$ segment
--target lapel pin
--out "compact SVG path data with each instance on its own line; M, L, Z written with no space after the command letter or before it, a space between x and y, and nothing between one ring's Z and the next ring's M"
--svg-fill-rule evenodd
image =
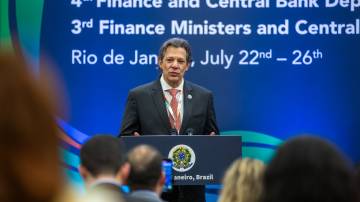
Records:
M192 99L192 95L190 94L189 93L187 97L189 100Z

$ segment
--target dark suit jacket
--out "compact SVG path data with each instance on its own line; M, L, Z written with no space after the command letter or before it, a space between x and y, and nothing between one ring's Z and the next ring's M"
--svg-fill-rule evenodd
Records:
M136 131L143 135L166 135L171 133L171 126L165 104L165 99L162 88L160 83L160 79L152 82L135 88L130 91L128 96L120 134L123 135L132 135ZM219 133L216 121L215 113L213 105L213 97L210 91L202 87L185 80L183 94L184 92L183 100L184 104L182 126L181 124L180 134L186 134L187 129L192 129L194 135L206 135L212 132Z

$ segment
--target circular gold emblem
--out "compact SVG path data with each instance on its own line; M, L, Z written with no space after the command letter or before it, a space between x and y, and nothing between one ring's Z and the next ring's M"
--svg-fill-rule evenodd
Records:
M195 163L195 154L193 150L189 146L181 144L182 145L177 145L172 148L169 153L168 158L170 158L173 162L173 169L179 172L185 172L191 169Z

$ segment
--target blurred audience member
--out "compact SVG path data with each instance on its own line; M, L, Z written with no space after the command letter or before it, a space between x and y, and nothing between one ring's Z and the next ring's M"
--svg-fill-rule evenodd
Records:
M5 202L49 202L54 200L61 190L63 186L63 179L58 150L58 131L55 119L56 109L55 105L44 87L50 85L37 81L30 72L28 67L23 59L12 55L0 55L0 152L0 201Z
M360 162L358 163L357 164L355 168L356 170L356 180L357 186L356 184L357 188L357 200L360 202Z
M140 145L131 150L128 155L128 161L130 164L130 172L128 180L128 183L132 191L131 195L134 199L149 202L162 202L162 199L160 197L165 180L165 176L162 170L162 155L154 148L150 146L146 145Z
M253 159L247 158L239 159L233 162L226 172L223 181L223 188L219 198L219 202L259 202L262 192L263 188L262 183L262 179L265 166L261 161Z
M83 178L85 182L89 192L97 191L108 192L112 192L116 197L121 198L126 198L125 193L122 189L121 186L127 178L129 173L129 164L125 162L126 155L125 157L124 145L120 139L110 135L95 135L86 142L83 145L80 150L80 156L81 164L79 169L80 173Z
M263 202L321 202L351 202L355 201L354 173L350 165L334 146L319 138L308 136L300 136L292 139L280 146L277 152L265 171L264 178L264 197Z

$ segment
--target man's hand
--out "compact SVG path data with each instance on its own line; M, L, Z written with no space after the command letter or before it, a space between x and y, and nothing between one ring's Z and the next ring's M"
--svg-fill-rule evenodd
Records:
M211 136L215 136L216 135L215 132L211 132L209 135Z
M136 130L133 134L133 136L140 136L140 135Z

